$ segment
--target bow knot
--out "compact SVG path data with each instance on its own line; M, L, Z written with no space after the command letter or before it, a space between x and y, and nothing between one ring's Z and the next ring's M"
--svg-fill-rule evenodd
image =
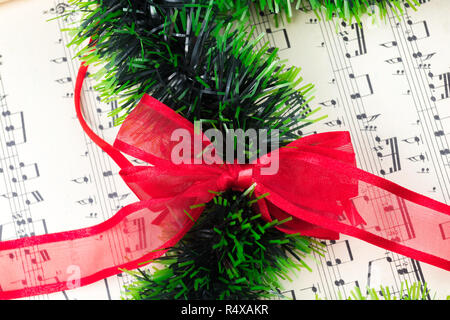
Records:
M253 168L249 167L252 165L245 166L237 164L231 165L226 165L227 167L225 171L221 174L217 181L217 186L220 191L224 191L230 189L240 191L247 189L253 184Z

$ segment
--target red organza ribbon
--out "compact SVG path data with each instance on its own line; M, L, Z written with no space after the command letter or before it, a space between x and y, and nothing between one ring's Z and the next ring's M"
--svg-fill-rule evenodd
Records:
M159 257L179 241L192 226L205 207L197 205L209 202L215 194L210 191L222 192L230 188L243 190L253 185L255 197L266 196L257 201L257 207L266 221L292 219L279 227L280 231L328 239L337 239L340 234L346 234L386 249L450 271L450 207L357 168L349 132L334 132L318 134L299 139L278 150L279 170L275 175L262 175L261 171L271 154L264 156L254 163L245 165L233 164L172 164L171 152L177 141L171 141L171 133L181 128L195 137L194 125L160 102L146 94L123 123L113 147L106 143L88 127L81 113L80 94L87 67L81 66L77 80L75 98L77 114L84 131L121 166L120 175L141 201L124 207L108 220L90 228L0 242L0 298L4 299L35 295L70 289L88 284L119 273L121 269L133 269L150 260ZM155 166L133 166L121 152L150 163ZM210 143L204 138L202 148Z

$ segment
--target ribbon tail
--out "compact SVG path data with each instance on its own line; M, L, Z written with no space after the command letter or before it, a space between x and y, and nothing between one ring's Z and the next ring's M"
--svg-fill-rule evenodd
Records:
M388 250L450 271L450 206L414 192L387 180L340 161L319 155L305 148L300 152L280 159L280 173L274 177L258 177L260 194L268 193L266 200L282 210L297 218L326 229L351 236ZM347 195L347 200L343 201L345 193L341 190L351 190ZM301 177L297 182L294 177ZM341 214L344 207L345 215Z
M0 242L0 269L4 276L0 277L0 299L10 299L50 293L84 286L117 274L124 269L129 270L137 268L164 254L168 248L176 244L193 225L193 221L179 213L183 201L171 204L160 200L150 200L132 204L122 208L113 217L98 225L82 229ZM198 209L191 214L195 219L202 211Z

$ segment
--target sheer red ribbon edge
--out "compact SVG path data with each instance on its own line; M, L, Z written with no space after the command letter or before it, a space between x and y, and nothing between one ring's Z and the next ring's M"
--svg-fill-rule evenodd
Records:
M25 238L0 242L0 250L19 248L25 246L35 245L81 238L100 234L118 224L130 214L142 208L146 208L150 200L130 204L121 209L113 216L107 220L97 225L86 228ZM93 274L80 279L80 286L85 286L122 272L120 269L131 270L141 267L149 263L154 259L164 254L167 250L161 248L147 254L135 260L126 263L101 270ZM0 299L14 299L37 295L47 294L70 289L65 281L33 287L17 290L13 290L0 292ZM162 247L167 248L177 243L185 234L190 229L191 225L187 225L167 243Z
M450 261L430 254L419 251L375 235L354 227L313 214L289 203L276 193L272 193L271 198L279 207L288 212L299 212L307 221L337 232L349 235L377 246L441 268L450 271ZM130 213L140 208L145 208L150 200L131 204L119 210L114 216L102 223L88 228L0 242L0 250L20 248L26 245L35 245L53 242L58 242L76 238L81 238L100 233L116 225ZM322 165L347 174L353 174L363 181L367 182L420 205L428 207L445 214L450 215L450 206L434 200L379 177L354 167L341 163L337 165L331 161L320 160ZM74 96L77 116L84 131L100 148L110 155L120 167L127 167L132 165L124 155L93 132L84 120L81 109L81 90L88 67L84 64L80 67L77 77ZM80 285L84 286L117 274L123 269L134 269L144 265L153 259L163 254L165 249L151 252L133 261L101 270L96 273L80 279ZM11 299L55 292L69 289L66 283L62 282L17 290L0 292L0 299ZM175 244L182 238L192 225L187 225L162 247L167 248ZM303 150L307 153L307 147ZM123 150L128 146L124 145Z

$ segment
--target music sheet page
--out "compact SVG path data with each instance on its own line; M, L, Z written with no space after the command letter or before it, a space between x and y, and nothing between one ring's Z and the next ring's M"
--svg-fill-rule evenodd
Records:
M265 33L264 39L280 50L280 56L290 64L302 67L304 82L315 84L314 99L309 106L322 108L312 118L328 115L326 119L305 128L303 135L336 130L350 130L357 157L358 167L436 200L450 204L450 36L450 0L429 0L422 3L417 11L406 7L400 20L391 10L383 20L379 16L364 18L361 25L334 20L328 21L312 13L296 13L291 23L276 25L271 14L252 11L251 19L256 31ZM63 30L81 18L75 13L63 19L52 19L70 9L66 2L51 0L15 0L0 4L0 241L75 229L95 225L111 217L122 207L138 200L118 176L119 168L83 132L76 117L73 102L74 81L79 64L73 47L66 47L71 37ZM346 236L336 241L325 241L326 249L324 256L312 255L306 261L313 271L304 269L285 284L284 292L287 297L295 299L336 299L348 296L354 287L378 289L380 285L388 285L392 292L398 292L402 281L425 282L438 299L450 295L450 273ZM125 285L133 280L126 274L121 274L93 284L68 291L33 297L27 299L121 299ZM102 103L93 88L94 81L88 78L83 88L84 106L90 125L106 140L112 142L117 131L107 113L118 107L117 103ZM408 219L407 208L388 199L380 198L372 204L381 212L389 210L392 220L379 220L379 228L392 237L414 237L414 230ZM41 275L43 264L52 258L43 252L37 262L23 265L25 274ZM443 239L450 239L450 221L439 226ZM48 279L42 274L41 280L50 283L58 278Z

